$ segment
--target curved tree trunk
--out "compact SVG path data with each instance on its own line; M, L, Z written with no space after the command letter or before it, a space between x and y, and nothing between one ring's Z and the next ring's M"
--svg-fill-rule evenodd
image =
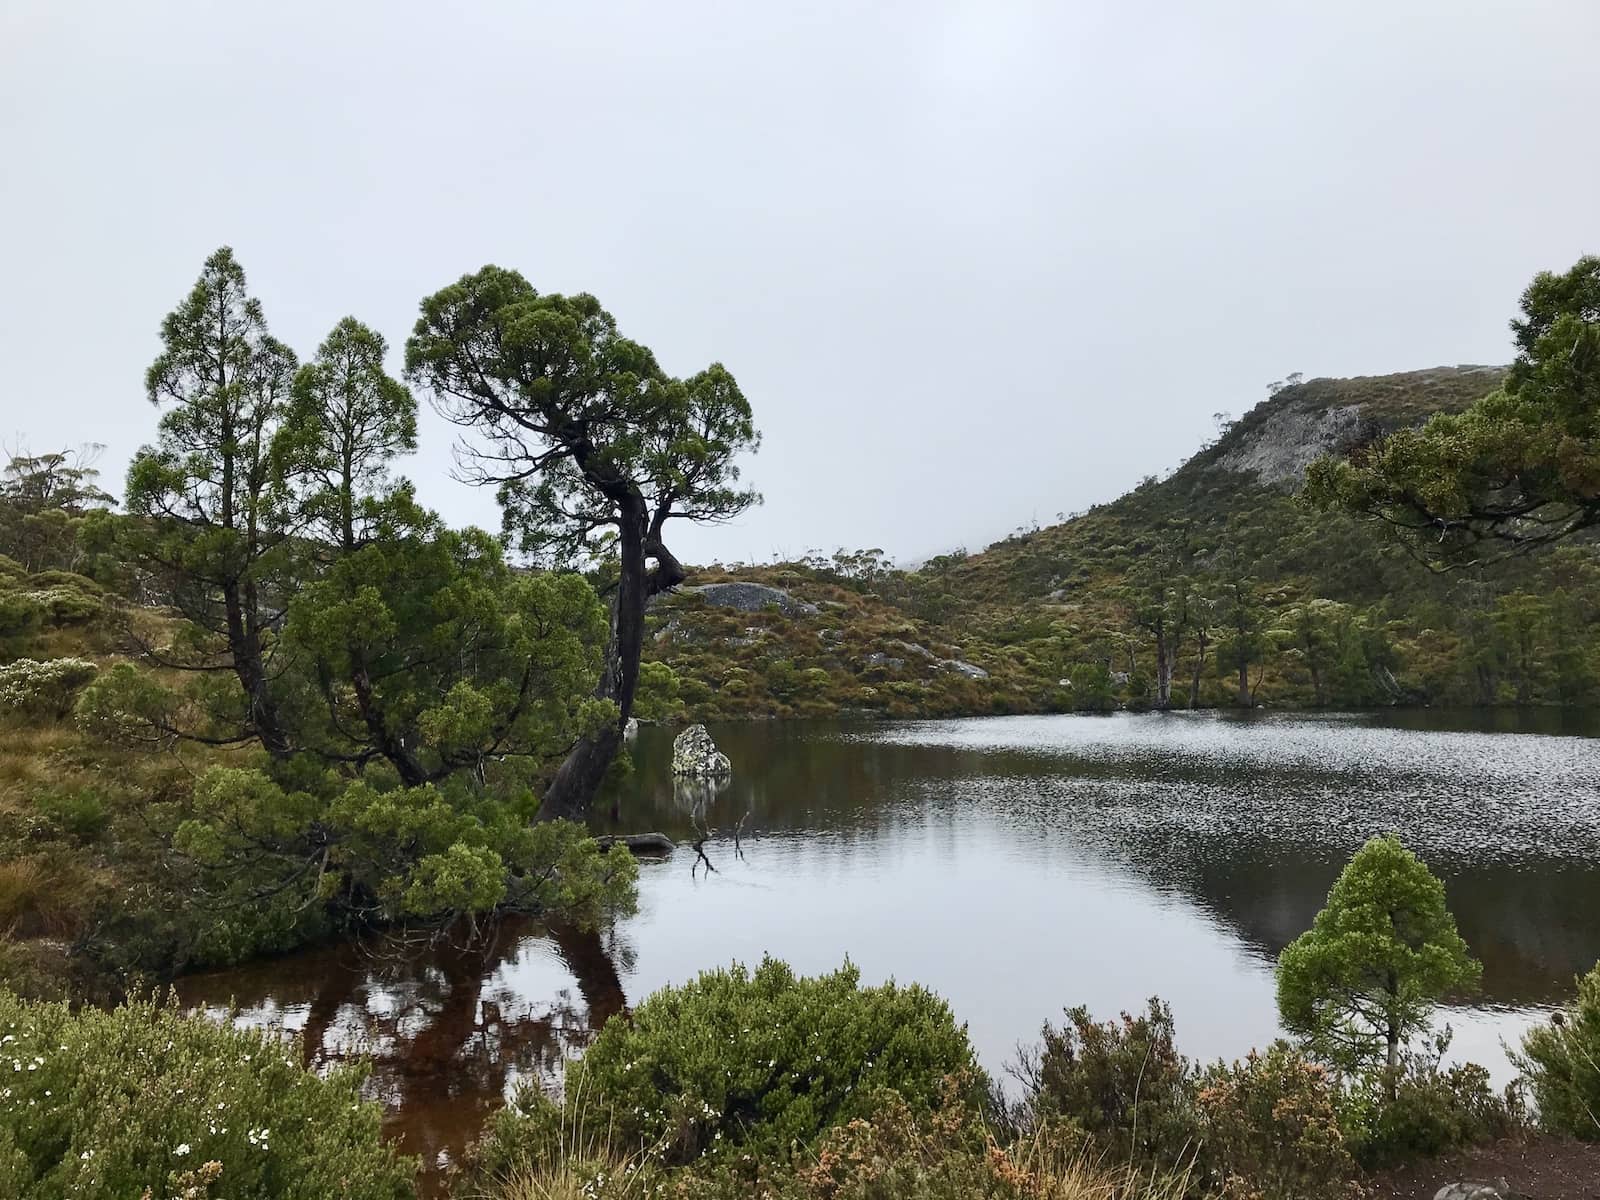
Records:
M646 528L646 505L635 495L620 501L620 572L611 610L611 625L604 666L594 694L617 705L617 721L577 742L562 763L543 798L536 820L563 818L581 820L586 817L622 742L635 694L643 648L646 605L650 596L675 586L686 577L683 567L660 540L661 526L667 514L659 510ZM658 566L651 573L646 570L646 558L655 557Z

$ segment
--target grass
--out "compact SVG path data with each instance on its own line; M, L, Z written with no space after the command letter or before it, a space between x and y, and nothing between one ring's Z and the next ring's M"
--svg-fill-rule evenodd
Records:
M1062 1154L1040 1139L1031 1139L1003 1154L996 1147L990 1161L1006 1160L995 1169L994 1188L982 1194L1019 1200L1183 1200L1189 1191L1190 1172L1140 1171L1130 1165L1114 1165L1085 1150ZM586 1159L563 1158L551 1164L519 1168L475 1195L474 1200L634 1200L655 1195L732 1197L732 1192L702 1189L700 1182L716 1188L710 1181L696 1181L692 1170L676 1179L677 1188L662 1187L659 1178L639 1169L638 1161L602 1155ZM824 1189L789 1190L794 1181L780 1178L773 1184L781 1193L765 1189L750 1196L779 1194L799 1200L830 1200L836 1194ZM938 1192L894 1192L908 1200L956 1200L956 1196ZM854 1191L838 1192L839 1200L856 1200Z
M49 878L43 867L34 859L11 859L0 863L0 929L9 934L38 907L47 894Z

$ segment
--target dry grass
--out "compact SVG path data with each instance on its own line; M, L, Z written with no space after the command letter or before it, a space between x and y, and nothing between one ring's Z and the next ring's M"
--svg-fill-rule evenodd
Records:
M33 915L46 902L52 889L50 875L40 863L32 859L13 859L0 863L0 931L7 934Z
M1189 1168L1168 1172L1151 1169L1142 1171L1130 1164L1113 1165L1083 1147L1066 1153L1044 1139L1026 1139L1011 1149L1010 1155L1029 1178L1029 1184L1018 1193L1028 1200L1182 1200L1189 1188L1191 1173Z
M496 1183L484 1200L594 1200L601 1195L607 1200L630 1200L650 1194L644 1178L628 1170L628 1164L609 1161L584 1162L564 1160L555 1165L538 1168L525 1168Z

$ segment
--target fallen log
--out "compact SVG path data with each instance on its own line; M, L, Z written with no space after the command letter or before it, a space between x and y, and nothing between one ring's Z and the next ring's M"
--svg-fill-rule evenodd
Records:
M675 843L664 834L657 832L625 835L603 835L595 838L601 849L608 849L613 846L621 845L636 855L647 855L652 856L670 854L675 848Z

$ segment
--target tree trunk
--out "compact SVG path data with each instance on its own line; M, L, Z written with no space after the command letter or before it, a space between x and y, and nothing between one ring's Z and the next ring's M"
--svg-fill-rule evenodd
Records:
M1247 655L1241 654L1238 665L1238 704L1242 707L1248 708L1253 707L1253 699L1249 682L1249 661Z
M1155 707L1160 710L1170 709L1171 704L1171 689L1174 670L1174 656L1172 648L1165 637L1158 634L1155 641L1156 651L1156 696Z
M1202 630L1197 635L1197 650L1194 670L1191 681L1189 706L1191 710L1198 708L1203 673L1206 660L1209 641L1206 631Z
M536 819L584 819L622 742L636 688L643 645L646 604L650 596L675 586L686 577L682 566L660 541L660 527L667 513L658 512L647 531L645 505L637 495L620 499L620 572L611 614L611 630L603 669L594 694L617 705L618 720L579 741L568 754L546 792ZM647 556L654 556L659 566L648 575L645 566Z
M389 728L385 715L373 692L370 674L363 655L355 648L350 651L352 664L351 684L364 722L376 748L395 768L405 787L419 787L429 781L429 774L405 745L402 736Z
M1386 1029L1387 1047L1387 1067L1385 1084L1389 1099L1393 1100L1396 1096L1399 1070L1399 1034L1395 1025L1391 1022Z

